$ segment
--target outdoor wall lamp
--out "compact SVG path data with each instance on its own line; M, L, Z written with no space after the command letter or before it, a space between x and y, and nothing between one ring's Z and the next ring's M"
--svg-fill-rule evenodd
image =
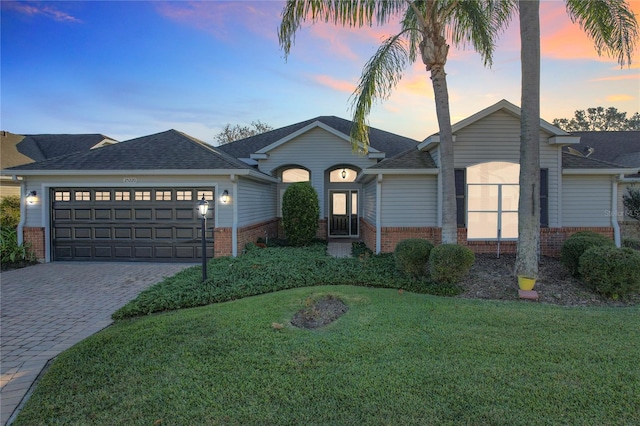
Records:
M204 195L198 203L198 209L201 216L202 226L201 234L202 240L202 280L203 282L207 280L206 261L206 216L208 209L209 204Z
M27 203L31 205L35 204L37 201L37 193L35 190L28 192L26 199Z
M341 172L341 175L342 179L346 179L347 175L347 172L345 168L343 168Z
M223 204L227 204L229 202L230 198L228 190L224 190L220 198L220 200Z

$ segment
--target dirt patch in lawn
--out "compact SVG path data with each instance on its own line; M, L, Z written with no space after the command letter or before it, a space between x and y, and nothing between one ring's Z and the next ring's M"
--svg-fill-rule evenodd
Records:
M347 312L349 308L342 300L332 295L328 295L317 300L307 299L306 307L298 311L291 320L291 324L299 328L314 329L328 324L334 321Z
M640 293L616 300L609 299L592 292L578 279L572 276L557 258L542 257L539 269L539 276L534 289L538 292L539 302L569 306L628 306L640 304ZM502 254L499 258L494 254L477 254L475 262L470 271L469 275L459 284L464 292L458 297L503 300L519 300L517 280L513 275L515 261L515 254Z

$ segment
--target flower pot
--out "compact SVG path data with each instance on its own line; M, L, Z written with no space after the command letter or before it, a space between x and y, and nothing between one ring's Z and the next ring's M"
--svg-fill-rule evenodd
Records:
M523 276L518 275L518 284L520 289L523 290L529 291L533 289L535 285L535 278L531 277Z

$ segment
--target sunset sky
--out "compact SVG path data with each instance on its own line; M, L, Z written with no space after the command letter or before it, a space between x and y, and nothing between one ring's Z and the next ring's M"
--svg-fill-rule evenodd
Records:
M385 37L392 35L399 25L361 29L349 29L326 24L307 25L298 34L288 60L279 47L277 33L283 1L89 1L1 1L1 44L0 129L19 134L58 133L102 133L121 141L174 128L210 143L225 124L248 124L256 119L278 128L324 114L351 119L352 113L350 99L363 67ZM592 44L576 23L572 24L561 1L541 1L541 110L544 120L573 117L575 110L598 106L618 108L629 116L640 110L640 52L635 51L631 66L620 67L614 58L598 57ZM520 105L520 73L519 34L517 17L498 41L492 69L485 68L480 58L471 48L461 49L452 46L446 66L453 124L502 99ZM431 81L421 61L408 68L391 98L377 104L370 118L371 126L421 140L438 130ZM636 14L640 14L640 0L630 2Z

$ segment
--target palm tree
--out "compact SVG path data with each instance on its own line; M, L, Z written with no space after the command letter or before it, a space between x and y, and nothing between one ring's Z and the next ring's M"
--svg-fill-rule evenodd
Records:
M538 272L538 250L540 239L540 177L539 135L540 121L540 37L539 0L518 0L521 41L521 67L522 71L521 100L520 191L518 215L518 240L515 270L515 274L536 277ZM626 0L566 0L566 9L572 21L579 23L581 27L594 42L598 56L604 52L611 56L616 56L621 67L630 62L638 35L638 24Z
M279 42L287 56L290 52L297 31L305 21L315 22L322 21L353 27L383 25L395 17L401 17L401 31L383 42L375 54L365 65L352 101L354 123L351 133L351 140L356 151L360 142L367 150L369 141L367 117L375 100L388 98L402 76L402 71L420 56L432 80L440 138L441 178L443 190L443 204L442 243L457 243L457 234L453 142L445 67L448 53L447 35L455 45L471 44L483 59L485 65L490 65L498 30L507 23L509 7L507 2L488 0L481 1L461 0L288 0L283 11L283 16L279 31Z

